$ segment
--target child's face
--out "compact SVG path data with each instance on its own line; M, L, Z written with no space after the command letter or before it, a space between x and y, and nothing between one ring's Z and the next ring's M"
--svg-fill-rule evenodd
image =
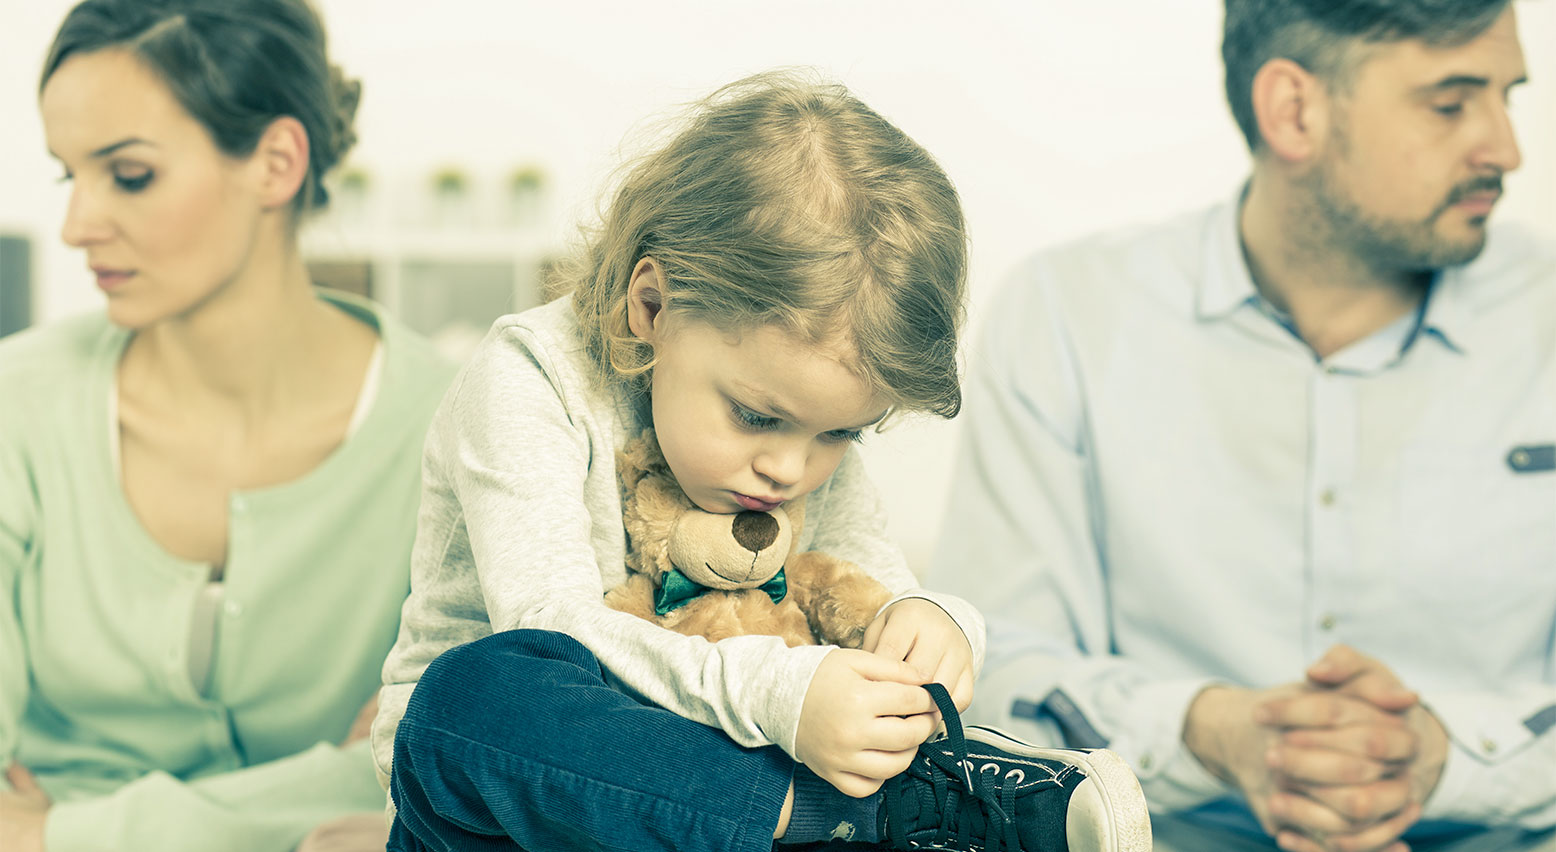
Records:
M685 316L660 314L654 321L653 341L658 359L651 377L653 423L666 460L683 490L698 507L710 512L765 511L809 493L831 476L851 442L858 440L861 431L884 416L889 404L845 365L846 348L808 345L778 327L766 326L735 334Z

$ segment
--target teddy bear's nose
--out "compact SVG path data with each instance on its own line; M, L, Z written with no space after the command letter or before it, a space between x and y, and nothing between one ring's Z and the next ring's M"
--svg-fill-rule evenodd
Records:
M772 515L762 512L744 511L737 514L734 519L732 529L733 536L740 545L752 553L759 553L775 541L779 531L779 523Z

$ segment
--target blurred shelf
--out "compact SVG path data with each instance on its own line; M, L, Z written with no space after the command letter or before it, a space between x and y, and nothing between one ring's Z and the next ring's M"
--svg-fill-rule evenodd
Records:
M557 250L548 240L531 231L458 231L411 228L349 229L323 227L305 234L301 243L315 283L363 295L383 305L413 329L429 337L445 354L459 362L465 361L496 318L541 304L544 275Z

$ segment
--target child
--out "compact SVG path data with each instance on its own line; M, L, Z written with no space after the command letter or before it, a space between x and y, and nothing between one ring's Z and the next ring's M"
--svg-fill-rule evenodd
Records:
M743 850L828 839L1059 850L1083 811L1088 831L1111 829L1112 813L1094 806L1093 764L973 731L975 750L921 747L943 714L957 735L956 712L968 705L984 642L982 618L962 600L920 590L885 531L882 510L851 445L891 413L920 410L953 417L960 405L955 348L965 281L966 234L955 188L923 149L840 87L767 73L728 86L702 102L681 134L631 169L569 274L573 296L498 322L445 400L430 430L413 580L372 739L396 809L390 849L502 849ZM808 508L800 545L855 561L897 595L872 623L862 650L789 646L774 636L743 636L716 643L677 634L604 606L602 595L625 578L625 542L614 451L650 424L679 483L693 503L710 512L762 511L806 495ZM1065 809L1079 789L1088 806Z

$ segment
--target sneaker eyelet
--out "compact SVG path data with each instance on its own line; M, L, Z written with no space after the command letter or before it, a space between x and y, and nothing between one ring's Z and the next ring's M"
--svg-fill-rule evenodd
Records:
M1012 780L1018 785L1024 782L1025 778L1024 770L1018 768L1014 768L1005 774L1005 780L1009 781Z

